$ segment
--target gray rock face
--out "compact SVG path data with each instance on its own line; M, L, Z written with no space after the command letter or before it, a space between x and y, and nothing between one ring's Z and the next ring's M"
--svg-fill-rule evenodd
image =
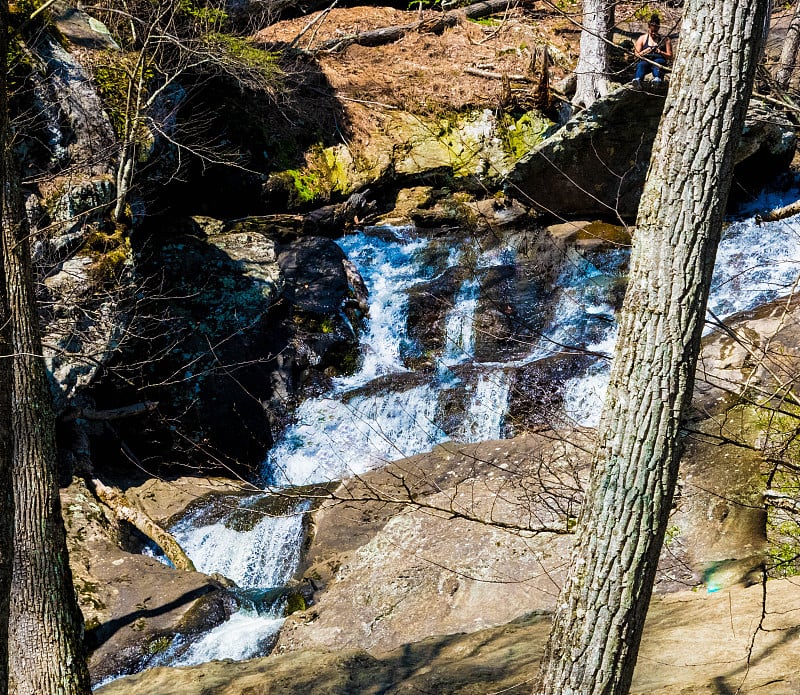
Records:
M198 634L224 621L235 608L235 602L218 582L200 573L176 571L147 556L120 549L120 528L108 520L82 481L76 479L61 495L74 583L86 624L86 642L91 651L89 666L95 683L111 676L134 672L142 668L169 646L176 634L189 635Z
M109 361L123 339L128 316L121 288L112 292L99 292L91 273L93 262L88 256L80 255L61 263L57 271L44 280L47 298L43 339L45 360L51 377L56 412L62 412L86 388ZM126 269L124 276L130 277Z
M568 217L587 216L634 218L636 214L664 101L664 94L651 92L646 89L639 91L623 86L567 122L559 131L519 161L506 179L507 193L549 214ZM750 107L737 158L737 177L748 183L758 184L758 176L772 177L789 166L794 152L795 134L786 118L760 105Z
M159 460L173 446L173 456L202 461L204 450L234 466L258 468L272 441L272 433L283 426L289 405L306 382L324 378L326 368L340 365L343 357L357 346L356 329L364 293L354 268L349 266L341 249L330 239L310 237L280 242L271 234L258 231L258 220L230 223L201 217L163 222L142 233L133 246L138 285L141 289L134 323L110 376L91 392L101 408L119 407L132 397L159 402L160 416L135 424L120 423L123 436L136 443L141 455L151 454ZM128 384L137 384L137 393L128 395ZM165 428L161 416L172 422ZM192 444L181 438L188 433Z
M43 64L42 69L44 78L39 95L43 110L47 114L52 135L50 146L52 156L63 164L68 162L93 175L110 174L110 154L114 149L116 140L113 129L97 93L87 72L74 56L46 34L36 47Z

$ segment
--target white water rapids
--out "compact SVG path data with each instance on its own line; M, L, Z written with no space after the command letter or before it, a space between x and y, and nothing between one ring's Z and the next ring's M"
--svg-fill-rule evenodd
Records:
M480 255L455 295L455 305L444 318L444 348L433 358L437 368L423 375L411 371L403 360L411 342L407 332L408 290L461 261L463 253L455 249L440 250L438 267L428 262L435 251L431 240L410 238L409 230L397 230L395 239L361 232L341 239L340 246L358 268L370 293L369 319L361 339L362 363L355 375L335 379L329 393L303 401L294 414L295 422L283 433L264 463L264 479L275 485L291 486L335 480L426 450L451 437L469 442L500 438L509 434L505 420L516 368L578 348L600 355L611 355L616 335L609 289L620 273L626 257L621 250L595 256L591 262L573 250L566 254L555 291L553 315L525 356L509 362L476 363L474 354L482 278L489 269L514 264L513 249L496 248ZM236 528L224 515L206 524L200 512L186 518L173 531L200 571L226 575L242 587L264 589L285 585L297 565L303 536L302 507L283 515L265 516L247 528ZM709 310L721 319L791 292L800 272L800 221L796 218L757 226L751 218L734 221L727 229L719 249ZM282 602L265 609L248 604L225 623L199 639L171 663L190 664L217 658L245 659L264 652L282 622ZM578 424L593 425L597 422L607 382L608 360L598 357L578 375L564 382L562 413ZM442 393L460 388L465 396L460 425L445 432L441 410ZM760 210L790 201L761 199ZM238 502L244 508L257 502L250 498Z

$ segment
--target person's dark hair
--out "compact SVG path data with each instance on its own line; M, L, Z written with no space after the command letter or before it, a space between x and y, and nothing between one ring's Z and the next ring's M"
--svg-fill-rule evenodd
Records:
M658 14L652 14L648 22L648 26L660 26L660 18Z

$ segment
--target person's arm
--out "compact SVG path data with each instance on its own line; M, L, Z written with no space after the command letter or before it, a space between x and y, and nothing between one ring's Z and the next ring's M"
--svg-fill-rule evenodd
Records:
M664 48L662 54L669 60L671 60L673 56L671 42L668 36L664 43Z

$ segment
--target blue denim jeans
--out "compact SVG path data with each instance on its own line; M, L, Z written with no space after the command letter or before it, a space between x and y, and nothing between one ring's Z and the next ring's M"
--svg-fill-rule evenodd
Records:
M663 71L662 66L666 66L666 59L662 56L655 56L650 59L653 62L641 61L638 62L636 68L635 79L641 81L648 74L652 71L653 75L655 79L663 79ZM651 63L656 63L659 65L654 65Z

